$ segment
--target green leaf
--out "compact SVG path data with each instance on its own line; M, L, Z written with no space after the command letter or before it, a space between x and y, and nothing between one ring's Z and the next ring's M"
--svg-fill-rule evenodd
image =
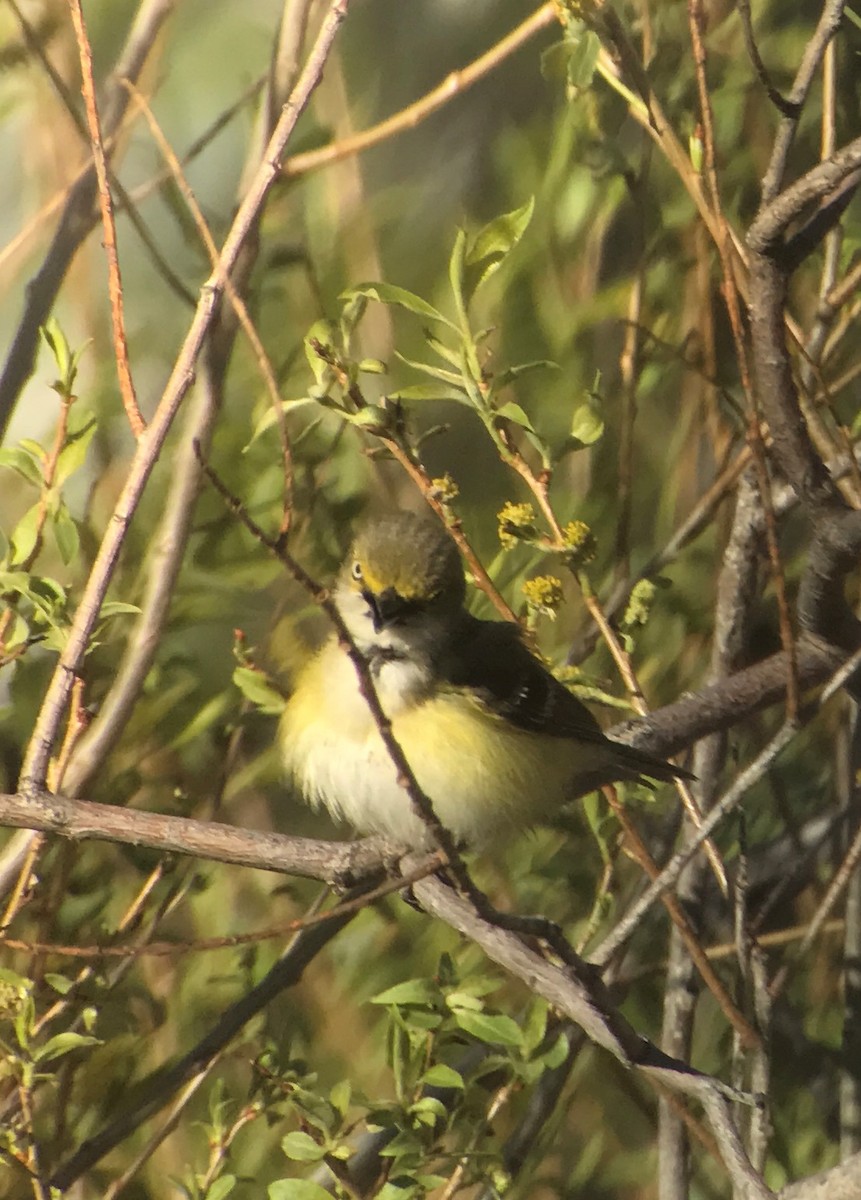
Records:
M100 614L100 618L105 619L120 615L135 615L141 612L139 606L130 603L119 601L107 601L101 605Z
M522 407L515 402L507 402L495 410L495 415L512 422L522 428L531 432L535 432L530 419L528 415Z
M473 1011L481 1011L483 1006L481 1001L472 991L465 988L464 990L449 992L446 997L446 1004L451 1010L466 1009Z
M77 526L64 502L60 501L57 506L52 519L52 527L55 539L63 562L67 565L74 561L78 553L80 542Z
M12 650L26 643L31 634L30 627L25 619L19 613L13 613L11 624L7 626L4 637L5 648L7 652Z
M365 283L354 286L341 294L340 298L349 300L356 296L373 299L385 304L399 307L430 320L443 323L455 328L449 320L435 308L420 297L405 289L391 284L381 282L377 283Z
M320 1145L308 1134L302 1131L292 1131L282 1138L281 1149L288 1158L296 1161L311 1162L318 1161L325 1156L325 1148Z
M565 1034L560 1032L553 1044L543 1056L543 1061L546 1068L552 1070L562 1065L568 1055L569 1049L569 1043Z
M27 437L20 439L20 446L33 456L35 460L43 463L46 462L48 455L44 447L38 442L33 439Z
M261 711L265 713L276 715L284 711L285 699L269 680L263 672L250 667L238 666L233 673L233 681L245 697Z
M333 348L337 334L337 329L331 321L321 319L313 324L304 340L304 349L307 360L318 386L325 392L335 380L335 372L315 348L313 342L319 343L323 348Z
M98 1038L67 1031L51 1038L42 1046L34 1050L33 1057L36 1062L59 1058L75 1050L83 1047L102 1044Z
M396 351L397 358L411 368L447 384L457 387L462 387L462 376L460 372L452 372L422 361L409 359ZM456 364L460 364L460 358Z
M61 995L66 995L74 985L73 981L67 977L61 974L48 972L44 976L45 981L56 991Z
M466 253L467 237L464 229L460 229L456 236L449 264L449 277L455 304L462 332L468 332L467 308L468 298L465 287Z
M361 360L358 364L358 371L363 373L378 374L386 374L388 369L387 363L379 359L367 358Z
M40 504L36 503L27 511L14 528L10 538L11 558L14 563L26 562L33 552L36 546L39 532L40 512Z
M97 425L94 415L88 415L81 428L68 435L66 442L58 457L54 481L55 486L60 486L75 472L83 465L89 446L96 431ZM72 406L72 411L77 411L77 404Z
M409 385L388 394L390 400L400 401L405 403L425 401L448 401L464 404L471 408L472 404L464 393L444 385L440 384L423 384Z
M312 1181L293 1179L286 1179L272 1182L268 1187L267 1192L268 1200L332 1200L331 1193Z
M204 1200L224 1200L234 1189L237 1180L234 1175L227 1174L220 1177L213 1182L206 1191Z
M410 1106L409 1111L412 1117L422 1124L433 1127L440 1123L444 1123L448 1114L447 1108L437 1097L429 1096L424 1096Z
M541 359L514 365L500 372L494 379L494 385L498 390L508 385L529 373L541 369L561 370L558 364L550 360Z
M465 1085L462 1077L458 1071L448 1065L440 1063L432 1066L422 1075L420 1082L426 1086L444 1088L463 1089Z
M587 29L573 46L568 60L567 79L569 88L576 94L586 91L591 87L600 52L601 44L598 35L592 30Z
M344 1079L335 1084L331 1089L329 1095L330 1102L339 1114L343 1117L349 1107L352 1094L352 1088L349 1079Z
M394 422L394 412L381 406L372 404L368 404L354 413L345 412L343 416L349 423L364 429L373 434L384 436L391 433Z
M570 430L570 437L581 446L590 446L600 439L604 431L604 422L601 401L595 396L590 395L585 402L576 408L573 415Z
M61 385L68 385L70 389L74 381L74 358L68 341L58 321L52 315L40 329L40 334L51 352L58 370Z
M460 1028L478 1040L490 1044L497 1044L518 1047L522 1044L522 1031L513 1019L503 1014L495 1015L464 1010L459 1010L454 1013L456 1022Z
M22 996L28 993L32 988L33 984L30 979L20 975L8 968L0 967L0 983L6 987L14 990Z
M19 447L0 448L0 466L4 466L16 472L28 482L41 489L44 483L44 478L39 464L30 453Z
M425 979L413 979L395 985L372 997L370 1002L374 1004L391 1005L433 1005L439 1001L439 991L436 985Z
M530 222L534 209L534 196L530 198L524 205L491 221L478 233L467 254L466 263L470 269L468 277L469 281L468 296L472 297L480 286L493 274L521 239Z
M530 1007L523 1026L523 1042L525 1051L531 1051L537 1048L543 1040L547 1025L548 1007L547 1002L542 999L537 999Z
M461 351L459 347L455 349L448 346L429 328L425 328L423 331L425 339L430 347L445 361L454 367L458 373L455 378L460 378ZM404 358L403 361L409 361Z

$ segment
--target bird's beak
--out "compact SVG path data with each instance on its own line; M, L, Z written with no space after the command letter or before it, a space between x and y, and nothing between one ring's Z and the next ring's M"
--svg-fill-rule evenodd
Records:
M393 588L388 588L378 594L367 590L363 592L363 597L367 603L372 619L375 632L379 633L403 616L408 606L408 602Z

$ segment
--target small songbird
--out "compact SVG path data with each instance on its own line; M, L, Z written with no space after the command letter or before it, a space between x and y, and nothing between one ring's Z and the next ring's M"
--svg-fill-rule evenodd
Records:
M356 539L338 577L333 599L354 641L366 661L382 707L418 783L449 832L462 844L481 846L549 820L566 801L589 789L589 778L620 779L691 777L683 769L607 738L590 712L530 653L516 624L476 619L465 610L466 582L458 549L440 522L401 511L369 524ZM406 846L426 845L429 833L402 786L359 685L356 668L334 633L302 670L283 716L280 734L285 765L306 801L350 822L359 832L379 834Z

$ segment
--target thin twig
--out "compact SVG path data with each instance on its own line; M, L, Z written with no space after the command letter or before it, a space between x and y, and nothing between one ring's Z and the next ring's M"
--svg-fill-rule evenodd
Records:
M130 368L123 307L123 293L108 170L95 91L92 55L80 0L68 0L77 42L82 75L82 88L89 127L103 228L104 244L107 260L110 303L114 338L114 350L122 401L133 435L138 439L146 426L139 409Z

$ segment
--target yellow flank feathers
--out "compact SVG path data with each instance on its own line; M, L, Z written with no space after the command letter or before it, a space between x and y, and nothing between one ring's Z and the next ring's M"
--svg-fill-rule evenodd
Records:
M570 794L575 776L607 760L601 744L585 743L524 731L491 713L466 693L439 691L391 715L393 733L402 748L422 790L430 798L441 821L459 839L477 846L543 821L553 814ZM327 643L302 673L282 719L282 749L288 767L309 803L324 807L362 831L378 833L411 846L427 842L427 832L401 785L371 714L359 690L354 664L335 641Z

